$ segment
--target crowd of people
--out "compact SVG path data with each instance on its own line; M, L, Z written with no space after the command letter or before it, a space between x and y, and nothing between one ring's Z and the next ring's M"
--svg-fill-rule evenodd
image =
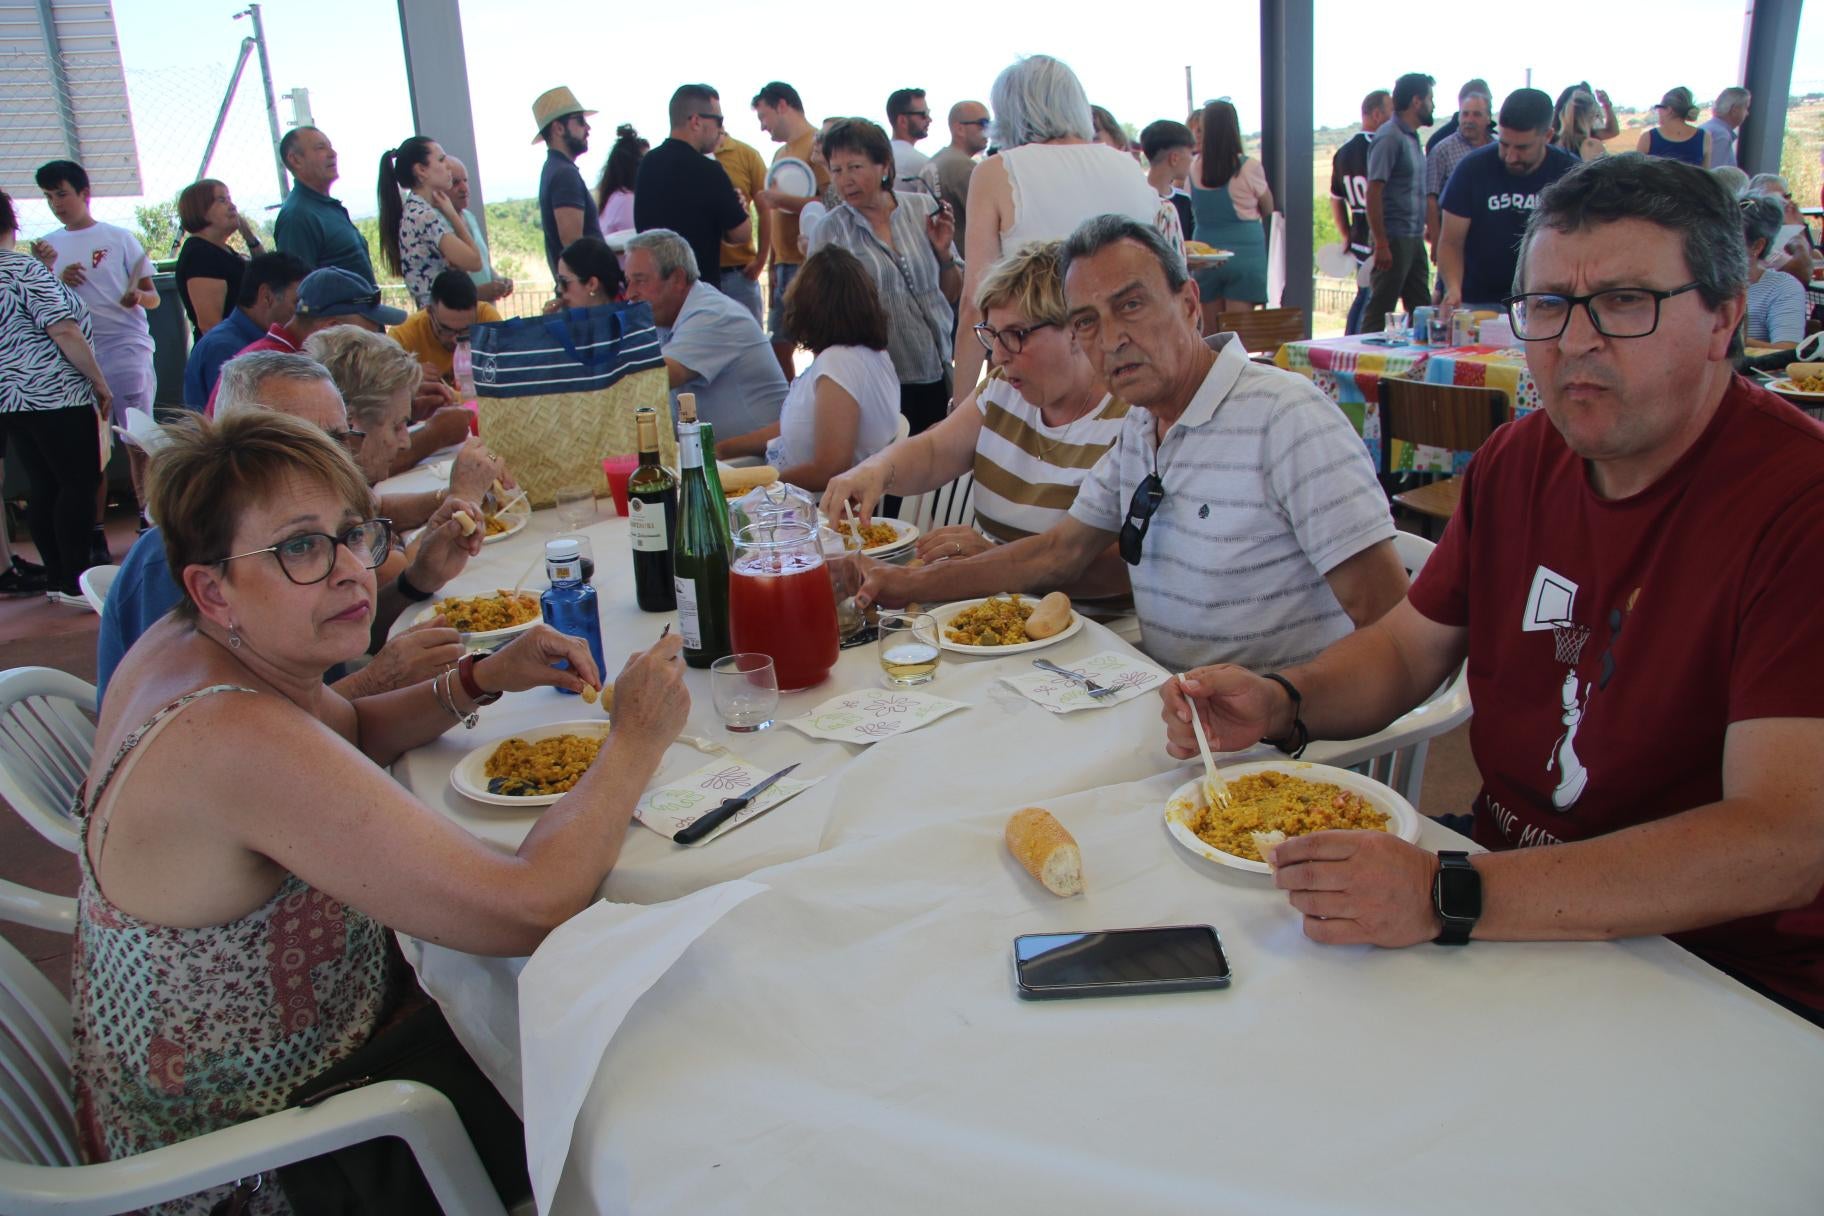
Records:
M1130 597L1149 657L1189 677L1164 691L1164 737L1173 756L1194 755L1193 714L1220 750L1369 734L1418 703L1467 660L1476 707L1478 922L1437 903L1438 856L1383 834L1319 834L1279 845L1276 876L1315 939L1399 946L1429 940L1583 938L1666 932L1803 1016L1824 1022L1820 934L1821 639L1807 616L1824 588L1824 430L1733 372L1741 335L1778 345L1803 336L1811 238L1778 177L1726 181L1749 95L1728 89L1700 127L1687 90L1670 90L1636 152L1609 153L1621 130L1601 89L1492 91L1473 79L1432 141L1434 79L1411 72L1363 98L1361 131L1335 153L1331 210L1362 275L1351 331L1428 303L1505 310L1539 383L1542 410L1501 429L1469 466L1462 510L1416 582L1398 559L1387 498L1351 422L1307 379L1258 362L1214 317L1264 303L1271 191L1228 100L1128 135L1060 60L1032 55L947 112L950 144L927 158L933 112L922 89L895 90L884 116L811 122L793 86L769 82L749 102L785 164L814 184L797 192L727 132L717 89L681 85L656 147L623 125L594 192L577 169L595 115L561 86L532 104L552 308L649 310L673 392L693 392L725 458L763 458L835 516L974 476L976 522L922 535L913 566L855 560L864 605L1065 589L1079 599ZM281 145L295 183L264 251L218 181L185 191L179 293L194 330L181 417L133 474L147 517L103 609L95 770L85 790L74 1069L85 1154L114 1159L278 1108L296 1086L371 1038L396 1005L384 928L480 953L523 954L591 899L616 857L635 802L690 709L674 637L635 654L615 679L615 731L584 778L542 817L515 857L484 846L403 790L382 767L513 690L605 682L586 648L543 625L479 659L440 621L394 633L395 621L457 577L482 543L459 525L514 476L470 426L458 356L506 292L467 202L467 170L422 134L386 152L379 168L381 258L409 286L414 312L384 305L368 247L334 195L336 152L323 132L299 127ZM0 427L25 460L42 587L69 596L97 541L97 424L152 405L149 259L130 233L92 220L81 166L53 161L38 176L62 228L23 250L10 200L0 198ZM310 981L334 992L308 1033L269 1038L258 1017L287 980L262 961L275 919L303 914L343 925ZM1541 571L1574 586L1589 654L1551 651L1553 624L1515 624ZM200 1028L182 1050L211 1071L176 1093L160 1083L154 1034L173 1021ZM385 478L454 447L446 490L380 494ZM1552 763L1572 721L1588 781L1569 791ZM1186 238L1234 251L1227 263L1191 273ZM249 766L291 793L284 808L247 796ZM158 1017L119 1016L156 986ZM225 958L234 985L181 960Z

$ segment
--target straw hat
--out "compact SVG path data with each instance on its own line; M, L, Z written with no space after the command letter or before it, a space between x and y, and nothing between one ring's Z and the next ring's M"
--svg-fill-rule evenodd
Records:
M544 92L534 101L533 110L537 131L531 142L536 143L540 141L546 128L552 121L572 115L593 116L598 112L585 109L568 87L560 86Z

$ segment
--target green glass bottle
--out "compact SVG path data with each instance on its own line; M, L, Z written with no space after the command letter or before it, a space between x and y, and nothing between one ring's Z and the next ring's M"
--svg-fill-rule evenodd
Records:
M698 423L706 477L713 492L712 496L716 505L722 530L729 539L732 553L734 530L731 523L726 494L720 481L718 462L715 456L715 443L713 425L707 421Z
M729 574L732 554L729 536L715 499L719 497L704 467L706 461L696 410L695 394L679 394L678 440L680 463L679 507L672 547L673 574L684 660L692 667L705 667L730 653Z

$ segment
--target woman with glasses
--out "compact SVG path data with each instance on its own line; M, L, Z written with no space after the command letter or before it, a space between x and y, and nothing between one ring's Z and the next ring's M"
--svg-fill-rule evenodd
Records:
M853 118L837 121L819 141L839 201L819 220L809 246L812 253L834 244L857 257L873 281L889 323L888 349L900 383L900 410L915 435L944 419L950 403L953 307L963 281L953 241L955 223L947 205L925 194L894 192L894 155L885 131L866 119Z
M625 278L617 257L601 239L584 236L566 246L559 258L556 280L560 305L567 308L588 308L610 303L622 297L625 287Z
M1771 270L1766 261L1784 220L1779 199L1754 194L1739 200L1748 257L1747 313L1744 336L1751 342L1772 347L1793 347L1804 338L1808 307L1806 290L1792 276Z
M784 296L784 331L815 356L809 367L791 382L776 423L717 443L716 456L726 459L760 456L779 470L781 480L809 491L822 491L829 481L895 441L900 414L899 381L887 350L889 326L873 283L858 259L838 246L828 246L809 256L795 275Z
M1770 248L1764 257L1769 269L1781 269L1803 286L1810 288L1817 249L1808 221L1798 206L1785 179L1778 174L1758 173L1749 180L1745 194L1770 197L1782 205L1784 226L1796 226L1799 230L1787 240L1782 248Z
M823 498L823 511L834 519L848 500L866 520L886 495L913 495L933 490L973 471L975 525L935 529L918 539L918 554L927 561L972 556L1000 543L1047 531L1066 515L1090 469L1118 436L1129 406L1109 393L1068 328L1061 269L1061 241L1031 244L999 262L984 277L975 301L984 318L972 333L992 366L986 381L937 427L897 443L829 483ZM1125 567L1113 557L1100 581L1096 595L1125 591Z
M324 670L363 652L377 593L373 568L387 550L388 522L373 517L369 487L352 461L315 426L256 411L217 422L187 416L151 465L151 504L184 599L121 663L102 711L91 770L77 808L85 826L72 987L74 1089L84 1159L117 1160L282 1108L291 1092L371 1039L410 990L388 964L389 929L478 954L527 955L559 924L591 903L617 856L638 796L689 713L675 638L634 656L616 678L615 729L577 785L544 812L516 855L481 842L412 797L383 768L404 752L469 723L503 692L553 686L579 691L602 681L587 647L541 624L490 656L468 658L435 679L351 703L323 685ZM182 1209L207 1211L226 1189ZM286 1210L272 1193L254 1211Z

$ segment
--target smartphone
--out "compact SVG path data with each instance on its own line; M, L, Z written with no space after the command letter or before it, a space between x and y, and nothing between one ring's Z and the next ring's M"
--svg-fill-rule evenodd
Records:
M1206 924L1082 932L1022 935L1014 940L1014 957L1019 996L1028 1000L1186 991L1227 987L1232 975L1215 928Z

